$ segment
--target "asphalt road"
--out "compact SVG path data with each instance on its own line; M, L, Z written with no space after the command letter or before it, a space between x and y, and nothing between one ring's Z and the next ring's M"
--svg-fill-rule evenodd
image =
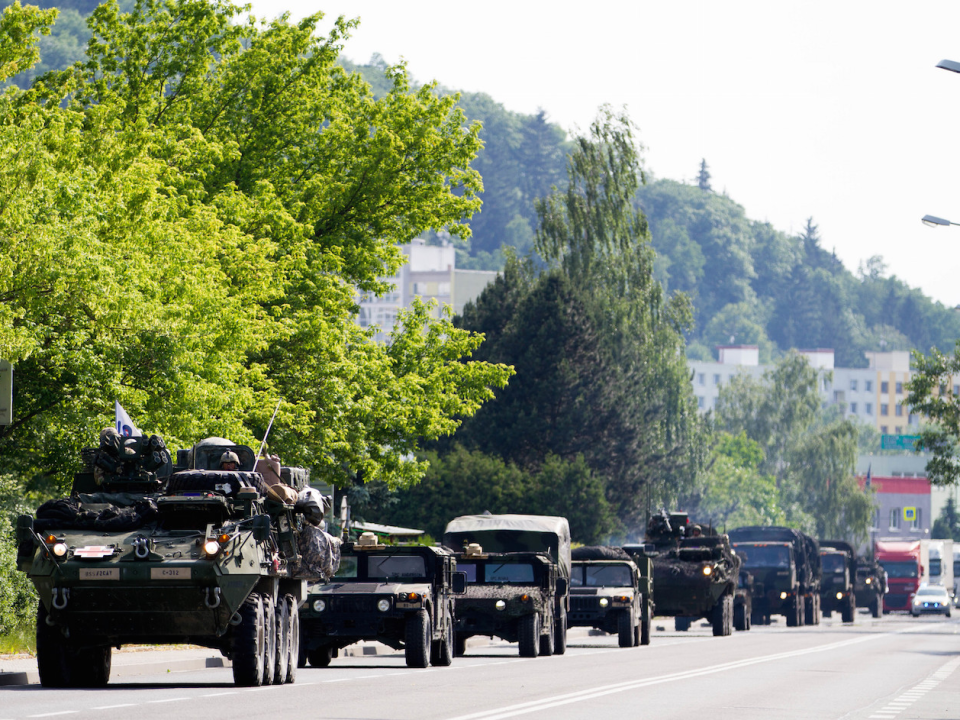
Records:
M814 627L788 629L780 623L719 639L698 624L688 633L674 633L671 620L655 623L669 630L655 632L651 646L620 650L613 636L581 637L571 643L566 655L533 659L518 659L515 644L470 649L449 668L406 669L401 655L339 658L327 669L301 669L295 685L250 689L234 688L229 668L139 677L136 682L116 682L101 690L48 690L36 685L0 688L0 720L55 717L151 720L155 718L315 718L379 720L497 720L501 718L617 720L621 718L744 720L777 718L901 720L909 718L960 719L960 620L884 616L879 621L860 614L854 626L842 626L836 617Z

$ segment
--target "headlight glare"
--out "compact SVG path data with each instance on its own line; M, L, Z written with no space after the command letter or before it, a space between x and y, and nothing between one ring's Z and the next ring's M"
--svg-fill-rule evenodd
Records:
M712 574L713 570L712 566L707 565L702 568L702 572L705 576L709 576Z
M383 612L387 612L390 608L391 604L389 599L385 598L379 600L377 606L379 611Z
M314 611L320 613L325 611L326 605L325 601L322 599L318 599L313 602L312 606Z
M843 596L843 593L841 592L837 592L836 594L836 598L837 600L841 600Z
M780 593L780 598L781 600L785 600L787 598L788 594L786 591Z
M607 607L610 601L606 598L600 598L599 603L600 607Z
M502 600L498 600L495 605L495 608L500 611L504 610L506 606L506 603Z
M68 549L66 543L59 542L53 545L52 551L55 556L60 557L64 557L67 553Z
M203 550L205 554L209 556L213 556L217 554L220 549L220 545L215 539L210 539L205 541L203 545Z

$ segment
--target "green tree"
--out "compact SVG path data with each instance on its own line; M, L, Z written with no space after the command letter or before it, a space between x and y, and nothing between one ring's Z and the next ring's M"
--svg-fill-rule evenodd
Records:
M931 421L921 429L916 449L930 452L931 456L926 465L927 476L934 485L944 486L955 485L960 479L960 454L957 449L960 432L960 397L952 392L953 378L960 374L960 341L957 342L952 354L945 354L933 348L928 356L915 351L912 357L914 369L911 379L906 385L908 393L905 403L913 413L918 413Z
M698 174L697 183L699 189L708 192L712 191L710 180L711 176L705 159L702 159Z
M951 539L955 541L960 541L960 513L958 513L956 503L953 497L949 497L941 511L939 516L935 521L931 533L931 538L936 539Z

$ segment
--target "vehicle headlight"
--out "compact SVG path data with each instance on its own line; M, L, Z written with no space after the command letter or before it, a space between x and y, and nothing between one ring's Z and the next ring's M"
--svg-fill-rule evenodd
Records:
M711 575L713 571L713 567L708 565L702 568L702 572L705 576L709 576Z
M609 602L610 601L606 598L600 598L599 603L600 607L604 608L608 606Z
M378 610L382 612L386 612L390 609L391 605L390 600L386 598L378 600L377 606Z
M836 598L837 600L841 600L843 596L843 593L841 592L837 592L836 594Z
M322 599L318 599L313 602L312 606L314 611L318 613L325 611L326 605L326 601Z
M220 551L220 544L216 540L210 539L205 541L203 545L203 550L206 555L210 556L214 556Z
M506 606L506 602L502 600L498 600L495 604L495 608L500 611L504 610Z
M780 598L781 600L785 600L787 598L788 594L788 593L784 591L780 593Z
M57 542L59 543L54 544L52 550L53 554L58 557L64 557L67 553L68 548L66 544L62 542Z
M869 585L872 583L872 578L866 578L865 582L868 586Z

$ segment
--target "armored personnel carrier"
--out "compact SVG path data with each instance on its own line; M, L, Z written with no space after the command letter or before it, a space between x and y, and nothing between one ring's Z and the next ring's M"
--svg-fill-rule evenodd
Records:
M519 644L520 655L526 657L565 653L569 605L569 581L571 570L571 541L567 519L559 517L528 515L474 515L455 518L446 527L443 544L457 552L458 564L467 574L467 591L456 600L458 650L464 650L466 638L475 635L491 635Z
M642 589L640 570L630 557L621 547L580 547L572 551L572 568L570 594L571 609L568 617L570 626L591 627L610 634L617 634L619 647L632 647L642 644L649 644L651 616L649 609L651 602Z
M651 517L647 527L646 542L654 546L653 566L654 574L654 601L658 615L674 616L676 630L683 631L689 629L691 621L704 617L711 623L714 636L728 636L733 632L734 602L740 567L739 558L733 553L726 535L719 535L709 528L704 529L691 524L687 513L681 512L668 513L662 512Z
M311 586L306 602L300 612L301 642L299 662L301 666L326 667L342 648L361 640L375 640L404 651L407 666L420 668L450 665L453 659L455 638L453 596L464 591L466 577L459 571L453 555L447 548L414 545L394 546L379 544L374 533L364 532L356 543L348 543L343 546L339 571L330 582Z
M821 573L819 547L816 540L794 528L753 526L730 530L729 535L736 552L754 577L752 604L754 624L768 623L771 615L784 615L788 626L819 624Z
M256 457L249 447L214 438L179 453L176 466L159 436L123 438L109 428L102 433L100 447L83 451L86 470L75 476L70 497L41 505L35 518L25 514L18 519L18 568L29 575L40 597L37 619L37 658L41 684L48 687L102 686L110 680L111 648L129 644L191 643L217 649L233 661L234 680L241 686L294 682L299 639L297 607L306 589L299 541L307 534L303 513L290 503L306 485L308 473L301 468L282 468L288 491L278 495L254 469ZM225 453L232 454L237 470L221 470L219 463Z
M819 540L822 577L820 593L821 609L825 617L830 617L834 611L839 612L843 623L854 623L856 611L856 600L855 587L857 562L855 549L849 543L842 541Z
M857 562L855 588L856 606L868 608L873 618L880 618L883 613L883 597L887 590L885 571L876 560L860 557Z

